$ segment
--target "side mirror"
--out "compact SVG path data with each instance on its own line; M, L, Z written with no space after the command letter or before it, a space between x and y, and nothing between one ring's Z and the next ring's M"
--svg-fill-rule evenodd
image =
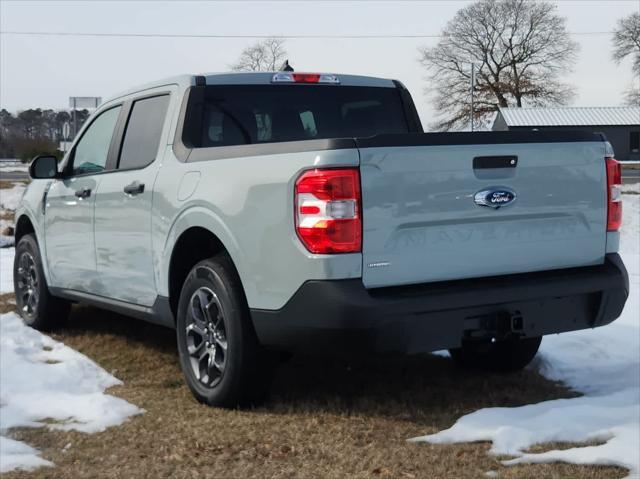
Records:
M59 177L58 168L58 162L56 156L46 155L42 155L34 158L29 166L29 174L32 179L53 179Z

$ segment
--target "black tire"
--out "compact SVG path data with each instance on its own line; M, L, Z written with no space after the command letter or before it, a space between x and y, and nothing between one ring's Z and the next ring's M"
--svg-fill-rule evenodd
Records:
M68 318L71 305L67 300L51 296L45 277L42 265L42 261L37 240L33 234L27 234L22 237L16 246L13 272L14 288L16 299L17 311L27 325L39 330L50 331L64 325Z
M521 370L529 364L535 356L541 343L542 337L525 338L523 339L514 337L492 343L488 341L465 341L461 348L451 349L450 354L456 364L466 369L480 369L497 372L515 372Z
M275 364L271 356L259 345L251 320L249 311L239 277L228 255L219 254L194 266L185 280L180 296L177 318L177 340L181 366L189 388L198 401L216 407L232 408L256 405L265 399L269 390Z

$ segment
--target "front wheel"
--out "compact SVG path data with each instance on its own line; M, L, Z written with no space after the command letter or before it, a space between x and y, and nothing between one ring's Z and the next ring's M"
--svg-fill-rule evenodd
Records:
M16 247L13 272L17 311L27 325L36 329L48 331L60 326L66 322L70 309L70 303L63 299L52 296L49 291L44 274L41 257L37 240L33 234L27 234L21 238Z
M513 372L521 370L531 362L537 353L543 337L523 338L513 337L493 342L486 340L469 340L463 342L462 347L449 350L450 354L457 365L467 369L481 369L498 372Z
M273 363L256 338L241 284L230 258L223 253L210 259L204 260L193 267L184 283L179 302L177 320L177 339L181 366L190 390L199 401L214 406L230 408L258 403L267 395L270 384Z

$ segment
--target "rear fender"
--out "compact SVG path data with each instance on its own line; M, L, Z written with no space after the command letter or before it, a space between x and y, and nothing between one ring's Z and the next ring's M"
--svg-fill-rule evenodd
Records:
M182 234L187 230L194 227L199 227L208 230L218 238L225 248L235 265L247 295L248 276L245 270L245 263L244 256L235 238L227 227L215 213L207 208L199 206L193 206L181 212L174 222L166 239L160 261L159 275L156 279L159 288L158 295L169 297L169 269L174 246Z

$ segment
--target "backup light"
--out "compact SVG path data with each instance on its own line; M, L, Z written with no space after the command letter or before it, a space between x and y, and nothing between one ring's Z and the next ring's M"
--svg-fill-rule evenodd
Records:
M328 74L287 72L277 72L272 77L272 83L310 83L333 84L339 84L340 81L337 75Z
M337 168L335 169L317 169L304 172L297 180L295 186L295 217L296 231L300 240L309 251L316 254L353 253L361 251L362 236L360 178L358 168Z

